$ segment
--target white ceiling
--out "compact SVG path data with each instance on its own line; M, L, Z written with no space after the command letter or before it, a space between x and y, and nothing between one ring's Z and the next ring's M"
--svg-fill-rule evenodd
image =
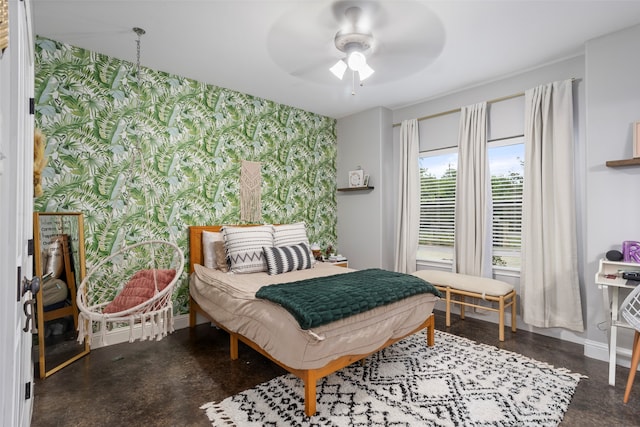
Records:
M374 107L399 108L582 53L587 40L640 23L640 1L506 1L415 1L225 0L32 0L34 33L38 35L133 62L136 56L134 27L143 27L141 62L143 66L235 90L338 119ZM376 42L367 59L377 72L352 94L351 79L337 80L327 69L342 56L332 43L344 8L354 3L363 4L367 10L372 10L372 32Z

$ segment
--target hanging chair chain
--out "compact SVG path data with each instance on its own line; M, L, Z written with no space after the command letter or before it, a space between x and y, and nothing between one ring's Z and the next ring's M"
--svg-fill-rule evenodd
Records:
M140 99L142 92L141 65L140 66L141 50L141 36L147 32L143 29L135 26L133 29L137 36L136 45L136 82L138 91L138 95L136 99L136 114L137 118L136 125L136 144L133 151L135 154L131 166L134 167L136 158L137 157L140 162L141 173L146 176L145 157L142 152L142 148L141 113ZM145 191L145 213L147 224L151 224L151 220L148 197L148 192ZM152 258L156 258L153 244L151 247ZM130 174L130 176L133 176L133 168Z
M136 82L138 93L136 100L136 112L138 123L136 126L136 134L138 154L140 154L140 133L141 135L139 123L141 114L140 111L141 80L140 76L141 72L140 60L141 56L141 36L147 32L143 29L138 27L134 27L133 30L137 35L136 46Z

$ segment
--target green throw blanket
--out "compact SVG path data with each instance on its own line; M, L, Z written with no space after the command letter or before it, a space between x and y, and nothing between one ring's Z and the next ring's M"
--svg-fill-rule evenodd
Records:
M308 329L319 326L418 294L425 293L431 293L440 297L440 292L431 284L415 276L378 269L368 269L325 277L321 277L281 284L263 286L256 292L256 297L272 301L284 307L296 318L302 329Z

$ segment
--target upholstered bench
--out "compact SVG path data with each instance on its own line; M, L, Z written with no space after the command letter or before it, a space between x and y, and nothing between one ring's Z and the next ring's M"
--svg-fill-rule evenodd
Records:
M511 330L516 333L516 292L513 285L498 280L443 271L433 270L419 270L412 274L429 282L438 288L441 292L445 293L446 313L446 326L450 327L451 304L458 304L460 308L460 318L465 319L464 306L499 312L499 340L504 342L505 308L511 307ZM498 302L498 309L493 306L486 306L466 301L465 297L479 298L489 302Z

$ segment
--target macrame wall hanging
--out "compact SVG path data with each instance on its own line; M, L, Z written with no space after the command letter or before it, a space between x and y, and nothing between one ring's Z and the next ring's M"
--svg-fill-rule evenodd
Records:
M262 221L261 210L261 163L242 160L240 182L240 217L241 221L251 222L256 223Z

